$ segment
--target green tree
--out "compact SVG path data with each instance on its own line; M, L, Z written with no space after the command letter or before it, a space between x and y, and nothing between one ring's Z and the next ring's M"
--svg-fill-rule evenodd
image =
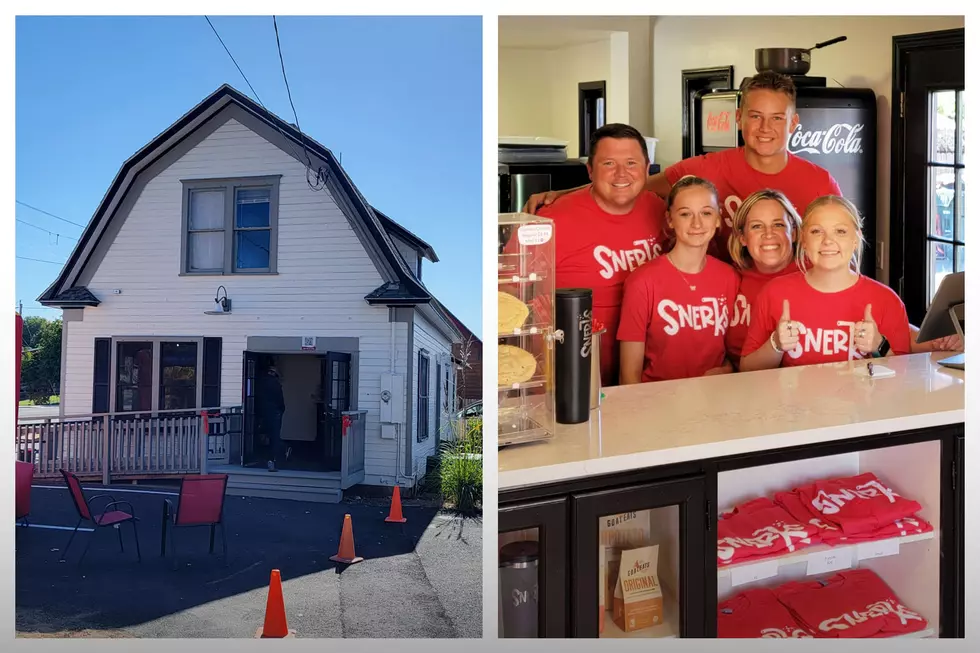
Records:
M21 382L29 397L36 404L47 404L51 395L59 394L62 338L62 320L49 321L43 318L30 317L25 320L24 337L24 347L27 351L23 354ZM28 321L31 321L31 335L32 345L28 345Z

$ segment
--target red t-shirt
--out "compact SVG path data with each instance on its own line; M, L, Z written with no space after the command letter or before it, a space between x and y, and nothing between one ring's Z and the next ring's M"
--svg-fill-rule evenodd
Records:
M743 355L749 355L762 346L770 346L769 340L782 315L784 299L789 301L791 321L802 323L799 343L794 349L783 354L781 365L785 367L855 360L869 357L852 348L852 333L854 324L863 320L866 306L871 303L872 313L880 333L888 339L892 352L897 355L908 354L910 350L909 322L904 304L895 292L883 284L862 275L856 284L845 290L835 293L825 293L812 288L806 280L804 273L798 271L793 274L774 279L765 285L753 302L749 330L742 348Z
M919 516L905 517L887 523L872 531L847 535L836 525L817 516L812 508L801 497L799 489L794 491L775 493L774 502L783 508L797 520L813 525L819 529L819 533L810 539L830 545L847 544L884 539L933 531L933 526Z
M727 251L727 244L735 214L745 198L755 192L766 189L778 190L785 194L801 216L812 200L825 195L841 195L840 187L831 174L824 168L793 154L788 154L787 164L781 172L774 174L763 173L752 168L745 159L744 148L739 147L689 158L665 168L664 174L672 186L681 178L688 175L698 176L712 182L718 190L721 213L723 220L715 240L719 258L727 262L730 258Z
M818 542L819 528L804 521L797 520L783 508L775 504L769 498L758 498L736 507L733 511L724 514L717 524L717 547L718 563L722 565L791 552Z
M841 572L821 581L791 581L773 590L779 600L787 607L800 623L818 638L855 638L888 637L914 632L926 628L927 624L923 617L903 605L884 582L869 569L859 568Z
M666 208L662 199L650 192L641 193L632 211L623 215L612 215L602 210L591 195L588 187L564 195L551 205L540 209L538 215L552 219L555 226L555 288L589 288L593 290L593 318L607 329L601 338L600 359L603 386L618 384L618 349L616 341L623 295L623 284L632 271L660 255L665 237L664 226Z
M719 604L718 617L718 638L811 638L810 634L804 630L785 606L781 603L771 589L759 588L745 591Z
M695 377L700 376L712 368L721 366L725 359L725 335L738 286L738 274L728 265L708 255L703 271L695 274L681 273L665 255L645 265L629 277L624 288L622 316L617 336L618 341L645 342L645 357L642 382Z
M792 261L783 270L770 274L761 273L754 268L740 270L740 283L733 314L726 337L726 342L730 356L737 362L742 357L743 345L747 335L750 323L752 305L762 288L772 279L792 274L799 271L798 266Z
M852 477L823 480L798 488L800 498L815 515L840 528L845 535L864 534L878 530L900 519L914 516L922 507L919 502L903 497L870 472Z

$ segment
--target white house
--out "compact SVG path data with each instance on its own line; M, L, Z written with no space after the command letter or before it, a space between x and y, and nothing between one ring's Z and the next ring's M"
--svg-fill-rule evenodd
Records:
M225 84L129 159L122 166L58 278L38 299L44 305L64 309L61 417L116 412L242 407L240 423L208 466L232 474L228 485L237 493L279 497L291 491L327 501L339 501L344 488L359 484L410 487L419 481L455 406L455 372L451 352L462 336L449 313L422 284L422 260L439 261L429 245L369 205L328 149ZM279 369L286 406L281 433L290 454L279 473L268 473L262 426L256 419L256 379L270 362ZM349 443L341 414L349 410L364 420L363 441Z

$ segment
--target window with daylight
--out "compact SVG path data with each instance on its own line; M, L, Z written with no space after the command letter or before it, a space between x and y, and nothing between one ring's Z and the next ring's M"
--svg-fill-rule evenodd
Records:
M113 380L116 412L144 411L155 413L159 411L194 410L201 407L204 341L209 339L197 338L153 338L115 339L115 374Z
M927 279L928 301L932 300L942 280L948 273L964 271L964 257L965 175L964 154L965 92L961 90L931 91L929 99L929 146L925 173L929 192L930 212L930 224L926 235L928 268Z
M213 275L260 273L275 273L277 269L277 247L279 176L212 180L184 180L182 263L182 274Z
M420 350L418 356L417 404L418 408L417 437L417 441L421 442L425 440L429 437L429 356L424 350Z
M198 366L198 342L160 342L159 410L168 410L189 409L198 407Z

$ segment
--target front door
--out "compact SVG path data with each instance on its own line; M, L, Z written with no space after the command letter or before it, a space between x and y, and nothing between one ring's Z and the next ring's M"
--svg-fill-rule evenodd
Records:
M241 433L241 464L245 466L255 462L255 440L256 434L255 385L258 355L253 352L245 351L244 355L243 374L243 421Z
M342 418L343 412L350 410L351 380L350 372L351 362L351 354L331 352L323 359L322 370L324 392L325 448L325 459L328 471L341 472L343 445L343 429Z

